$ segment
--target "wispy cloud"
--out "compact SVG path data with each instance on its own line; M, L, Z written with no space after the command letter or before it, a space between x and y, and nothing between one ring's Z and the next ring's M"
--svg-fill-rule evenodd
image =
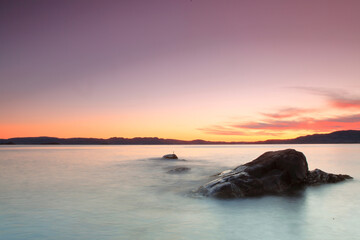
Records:
M284 108L272 113L261 113L263 116L271 118L279 119L283 119L297 117L305 113L310 113L316 111L316 109L311 109L293 108Z
M270 119L259 122L252 122L236 124L230 126L236 129L251 129L274 130L302 130L325 131L330 131L339 129L356 128L360 128L360 114L356 114L352 115L342 116L337 117L321 119L307 118L302 118L297 120L291 121L284 121L274 120Z
M319 95L326 97L330 105L331 106L340 109L359 109L360 111L360 96L352 95L345 91L341 89L316 88L306 87L295 87L293 88L298 89L306 91L312 94Z
M330 100L331 105L337 108L344 109L356 109L360 110L360 98L355 98L339 97L339 96L331 99Z
M354 115L350 115L339 117L334 118L330 118L326 121L336 122L345 123L356 123L360 122L360 114L352 114Z
M327 102L327 106L323 108L296 108L292 107L282 108L273 112L261 112L262 117L253 121L235 121L198 129L204 133L216 135L237 135L241 136L258 135L281 135L287 132L295 132L299 131L314 132L328 132L347 129L360 129L360 96L351 95L340 89L315 88L301 87L294 87L296 89L308 92L312 94L323 96Z
M249 122L243 123L237 123L230 125L222 126L218 126L218 125L206 128L200 128L199 130L209 134L218 135L249 135L249 133L265 135L280 135L284 131L304 131L302 130L317 132L328 132L337 130L350 129L360 129L360 114L355 114L353 115L341 116L330 118L321 119L307 118L303 118L296 120L291 121L271 119L260 121Z

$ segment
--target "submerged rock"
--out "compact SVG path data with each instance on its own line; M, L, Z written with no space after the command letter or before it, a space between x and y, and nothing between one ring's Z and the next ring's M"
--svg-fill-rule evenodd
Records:
M172 174L183 173L187 172L192 168L186 167L177 167L172 169L171 169L166 172Z
M223 172L217 175L218 178L200 187L197 191L206 196L221 198L235 198L251 196L257 196L267 194L277 194L284 193L305 185L311 185L325 183L331 183L345 180L351 178L349 175L342 175L328 174L320 170L309 171L307 162L304 154L293 149L287 149L285 150L266 152L254 160L243 165L241 165L232 170Z
M305 180L306 184L309 185L316 185L326 183L335 183L346 180L347 179L352 179L352 177L348 175L338 174L327 173L319 169L314 169L316 170L309 171Z
M165 155L161 158L166 159L178 159L177 155L175 154L168 154L166 155Z

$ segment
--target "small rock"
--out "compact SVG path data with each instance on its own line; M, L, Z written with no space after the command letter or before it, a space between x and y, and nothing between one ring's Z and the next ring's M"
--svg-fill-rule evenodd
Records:
M171 169L168 171L166 172L172 174L183 173L187 172L192 168L186 167L178 167Z
M178 159L177 155L175 154L168 154L166 155L165 155L161 158L166 159Z

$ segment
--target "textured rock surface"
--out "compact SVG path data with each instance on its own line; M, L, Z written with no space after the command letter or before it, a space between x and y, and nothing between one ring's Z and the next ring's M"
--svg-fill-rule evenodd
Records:
M314 169L316 170L309 171L305 180L306 184L309 185L316 185L326 183L335 183L346 180L347 179L352 179L352 177L348 175L338 174L327 173L319 169Z
M345 175L341 175L329 174L317 169L313 171L309 172L307 162L304 154L293 149L285 149L287 150L273 151L264 153L256 159L243 165L241 165L232 170L229 170L218 174L216 179L200 187L197 191L206 196L221 198L236 198L250 196L256 196L266 194L275 194L284 193L302 186L324 183L329 183L341 181L352 177Z

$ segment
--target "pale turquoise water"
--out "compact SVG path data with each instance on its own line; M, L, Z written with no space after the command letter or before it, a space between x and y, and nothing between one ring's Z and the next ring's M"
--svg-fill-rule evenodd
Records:
M76 240L141 239L281 239L360 239L360 144L352 145L254 145L188 146L0 146L0 240L43 240L57 240L72 239ZM301 151L307 156L310 169L317 168L330 172L351 174L356 179L342 183L308 188L295 196L277 196L232 200L219 200L193 197L188 193L207 181L208 176L220 171L231 168L251 160L266 151L284 149L291 147ZM164 161L153 159L173 151L187 162ZM192 168L187 174L167 174L168 169L175 166L186 166Z

